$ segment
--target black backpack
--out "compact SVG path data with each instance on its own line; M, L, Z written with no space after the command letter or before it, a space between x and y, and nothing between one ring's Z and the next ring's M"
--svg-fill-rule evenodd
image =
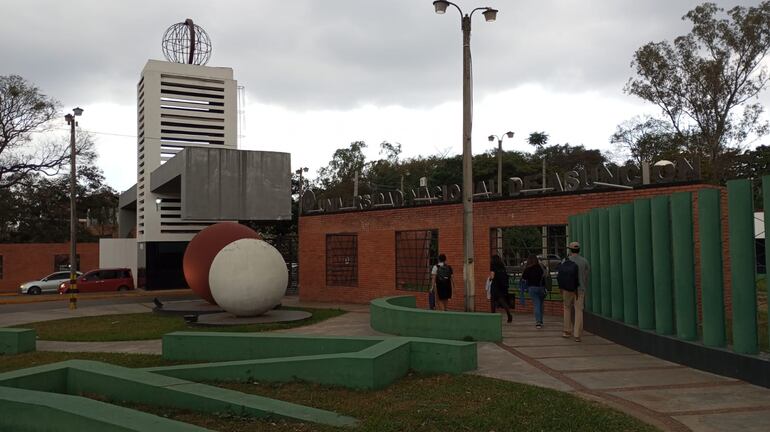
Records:
M451 266L446 264L442 266L439 265L437 269L436 278L436 282L449 282L450 279L453 273Z
M567 258L558 265L557 281L560 289L566 291L573 292L577 291L579 284L579 269L577 264L568 258Z

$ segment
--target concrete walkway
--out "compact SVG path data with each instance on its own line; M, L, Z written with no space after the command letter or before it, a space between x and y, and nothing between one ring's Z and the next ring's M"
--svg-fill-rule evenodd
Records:
M546 317L546 328L535 329L531 316L516 315L512 324L503 323L504 340L500 343L479 343L479 367L475 374L569 392L588 399L595 400L630 414L667 431L738 431L742 432L767 431L770 417L770 390L740 381L703 372L665 361L631 350L594 335L586 334L580 343L561 337L561 322L552 317ZM292 333L327 335L382 335L370 328L367 305L337 305L302 303L308 307L337 307L351 312L314 325L282 331ZM161 341L142 341L95 343L38 341L38 350L69 351L92 351L161 353ZM148 309L149 305L120 305L120 307L104 307L100 314L123 313L141 308ZM0 316L0 326L17 324L24 318ZM295 298L287 298L283 304L294 306L300 305ZM46 319L39 316L30 316L24 323ZM65 310L49 318L56 319L71 313Z

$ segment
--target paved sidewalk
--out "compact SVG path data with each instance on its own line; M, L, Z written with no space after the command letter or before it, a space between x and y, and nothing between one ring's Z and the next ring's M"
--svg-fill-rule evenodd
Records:
M770 417L770 390L737 380L699 371L636 352L594 335L586 334L580 343L561 337L561 321L554 317L546 317L546 328L536 330L530 316L516 315L512 324L503 323L503 341L499 343L478 343L479 367L475 374L569 392L585 398L598 401L633 415L666 431L738 431L742 432L767 431ZM335 307L348 310L347 314L314 325L281 331L290 333L357 336L362 335L382 335L369 327L368 305L301 303L308 307ZM161 353L160 340L98 343L38 341L38 350ZM64 310L45 311L45 318L32 313L0 314L0 326L72 316L72 312ZM151 310L151 304L94 307L77 311L78 316L137 312ZM300 306L296 298L286 298L283 305Z

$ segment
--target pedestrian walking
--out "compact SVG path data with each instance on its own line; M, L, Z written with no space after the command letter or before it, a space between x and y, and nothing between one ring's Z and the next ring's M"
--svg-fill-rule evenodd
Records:
M522 276L527 282L529 294L533 304L536 326L539 329L543 327L543 312L546 293L545 280L545 271L535 255L531 254L528 258Z
M495 313L498 306L502 307L506 311L507 317L507 322L512 322L512 315L508 303L508 293L509 277L507 271L503 262L499 255L496 254L492 256L491 262L489 279L491 280L490 302L491 300L491 312Z
M453 272L452 267L447 264L445 254L440 254L438 258L438 263L432 269L432 284L431 291L435 293L438 300L439 309L446 311L448 300L452 298L453 278Z
M572 337L577 342L581 341L583 326L583 311L585 295L588 285L590 273L590 264L584 257L580 255L580 244L577 242L571 242L568 246L570 254L559 267L558 279L563 299L563 318L564 322L563 333L563 337L568 338Z

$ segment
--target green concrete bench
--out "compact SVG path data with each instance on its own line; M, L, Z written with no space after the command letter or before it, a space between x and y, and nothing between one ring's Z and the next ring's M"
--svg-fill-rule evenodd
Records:
M31 329L11 328L0 328L0 355L5 354L16 354L35 351L36 349L36 331Z
M502 341L501 315L488 313L456 312L425 310L416 308L416 298L412 296L395 296L375 299L370 302L370 324L372 328L380 332L402 336L406 336L467 341Z

